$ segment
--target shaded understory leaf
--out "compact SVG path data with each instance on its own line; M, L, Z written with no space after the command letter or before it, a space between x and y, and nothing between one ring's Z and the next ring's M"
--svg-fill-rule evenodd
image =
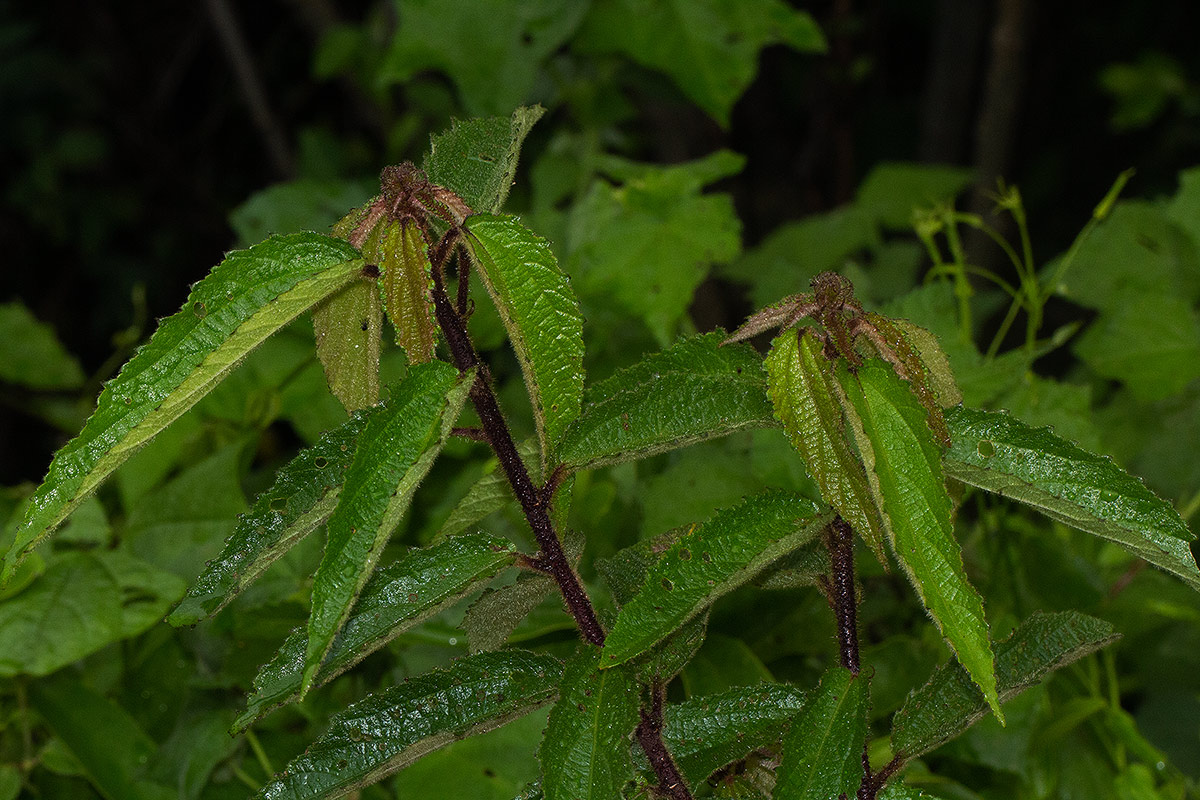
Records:
M364 278L355 281L314 308L312 315L317 356L321 363L331 392L350 413L377 403L379 399L379 369L382 317L381 298L376 279Z
M453 120L449 131L431 136L429 153L424 162L424 170L431 182L454 191L475 213L498 213L502 207L514 180L520 150L527 133L546 111L540 106L518 107L509 119L497 117L484 119Z
M44 482L35 493L0 573L0 584L5 583L18 563L115 469L145 443L210 391L244 356L293 319L350 282L359 273L358 253L345 242L312 233L273 237L247 250L233 252L193 289L180 312L163 320L152 337L104 388L95 411L79 435L56 453Z
M863 775L862 759L867 727L867 715L869 703L869 683L865 674L855 676L842 667L833 667L825 673L818 688L812 693L803 709L795 718L783 742L783 754L773 795L774 800L827 800L841 796L855 797Z
M766 398L759 357L747 344L719 347L725 335L718 332L683 340L589 389L590 402L564 436L560 452L563 462L575 470L638 459L742 430L774 425Z
M1021 624L1009 638L996 646L996 669L999 698L1004 702L1038 683L1050 672L1094 652L1119 638L1108 622L1070 611L1045 614L1037 612ZM892 743L894 752L908 759L916 758L952 739L986 714L989 706L958 662L951 661L938 669L926 684L911 694L893 721Z
M631 671L623 668L600 670L601 650L584 644L565 669L559 699L551 712L540 751L543 772L542 787L546 800L607 800L620 796L620 788L633 775L628 742L638 722L639 690Z
M749 580L773 560L797 548L815 536L832 516L811 500L789 492L773 490L752 497L693 528L677 540L650 570L641 591L622 607L604 648L603 667L615 666L648 650L719 598Z
M515 561L516 547L506 540L483 533L473 533L447 539L428 547L411 551L396 562L378 570L366 584L345 624L338 633L312 685L321 686L351 667L398 635L445 608L476 588L478 583L495 575ZM305 628L299 627L292 632L271 661L262 667L254 680L254 691L248 700L247 709L234 723L234 732L242 730L269 711L294 699L299 695L307 639Z
M996 693L994 661L981 597L967 579L958 542L953 536L952 503L946 488L941 462L942 452L927 424L926 411L904 382L882 361L870 360L854 376L843 370L838 376L861 422L866 441L859 446L875 476L894 552L936 624L962 664L982 690L994 712L1003 720Z
M1030 427L1006 414L962 407L946 411L953 441L943 460L948 476L1035 507L1054 520L1117 543L1135 555L1183 579L1192 587L1200 590L1200 571L1187 543L1195 538L1172 505L1148 490L1140 480L1119 468L1112 460L1086 451L1046 429Z
M20 302L0 303L0 340L10 344L0 351L0 381L16 384L38 390L72 390L82 386L85 378L81 367L76 359L68 353L56 335L52 327L41 322ZM19 342L21 346L10 346Z
M172 625L190 625L218 612L291 547L327 520L335 506L359 436L373 409L363 409L337 428L323 434L315 445L304 450L279 471L271 488L259 495L250 511L242 515L219 556L211 561L167 620Z
M450 742L492 729L525 714L555 698L562 671L561 662L550 656L521 651L505 651L464 657L444 669L427 673L368 697L335 716L327 732L310 745L304 754L291 761L283 772L255 796L263 800L299 800L339 796L376 781Z
M372 571L386 541L405 514L414 492L432 465L461 409L474 376L472 372L460 378L455 368L438 361L411 367L407 377L391 389L391 397L382 409L373 413L360 436L338 503L327 524L328 537L325 552L314 579L302 694L307 691L322 661Z
M463 619L462 626L466 633L470 652L485 652L502 648L516 628L548 595L557 590L557 585L553 579L543 574L524 574L511 584L487 590L470 606Z

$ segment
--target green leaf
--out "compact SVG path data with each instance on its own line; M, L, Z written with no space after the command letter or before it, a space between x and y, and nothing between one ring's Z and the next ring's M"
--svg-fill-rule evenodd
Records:
M738 687L719 694L692 698L684 702L666 707L663 738L685 778L694 785L701 783L715 771L755 750L778 743L793 718L804 706L805 693L790 684L765 684L749 687ZM649 765L644 763L643 770L649 770Z
M357 413L339 427L322 435L317 444L304 450L279 471L271 488L259 495L250 511L241 517L219 556L211 561L167 620L172 626L191 625L218 612L291 547L326 521L334 509L360 433L373 411L373 407Z
M501 210L513 183L523 142L529 131L546 111L540 106L517 108L510 118L497 117L464 121L453 120L449 132L431 136L430 151L424 162L424 170L431 181L454 192L476 213L495 214ZM444 27L444 10L439 6L431 6L440 27ZM471 2L472 6L483 9L484 5ZM514 15L502 14L506 18Z
M591 401L565 435L559 452L564 463L575 470L634 460L746 429L773 426L758 356L748 345L719 346L726 336L718 332L683 340L590 388Z
M1036 685L1050 672L1094 652L1119 638L1109 623L1073 611L1044 614L1036 613L1022 623L1007 640L996 644L997 687L1001 701L1008 701L1026 689ZM893 721L892 743L894 751L907 759L916 758L950 740L987 714L988 706L976 685L970 679L959 663L952 661L939 668L924 686L912 693Z
M543 770L542 787L546 800L609 800L620 796L621 787L633 776L628 742L638 722L639 689L631 671L624 669L599 669L601 651L584 644L564 670L560 697L551 712L539 754Z
M720 123L728 126L731 108L752 81L757 71L760 50L778 42L803 52L824 52L826 44L819 28L808 12L794 10L779 0L745 0L739 3L716 0L653 2L646 0L595 0L578 37L577 46L593 52L618 52L645 66L662 71L671 77L689 98Z
M317 355L322 364L330 390L350 413L377 403L379 399L379 366L382 320L381 298L376 279L364 278L352 283L313 309L313 321Z
M300 234L272 238L249 249L232 253L193 289L181 311L162 321L153 337L102 391L97 409L78 436L57 452L42 486L34 493L26 516L0 571L0 584L5 583L18 563L112 472L134 452L211 390L244 356L281 327L351 281L360 269L356 251L346 243L315 234Z
M768 390L775 414L792 444L802 457L821 494L870 546L882 563L884 527L879 508L871 494L862 463L851 450L840 398L841 391L833 377L833 364L822 354L822 346L810 331L786 331L773 341L771 350L763 363L768 379Z
M38 390L72 390L82 386L85 376L77 360L66 351L51 327L38 321L21 302L0 303L0 340L9 344L0 351L0 380Z
M813 501L787 491L766 491L722 512L678 539L649 572L642 590L623 606L605 644L603 666L608 668L622 663L645 652L724 595L748 581L772 561L797 548L816 535L830 519Z
M863 776L862 760L867 729L867 715L869 703L869 682L865 675L854 676L846 669L836 667L827 671L801 712L797 714L783 742L783 754L773 795L774 800L826 800L840 796L855 797Z
M547 241L528 230L516 218L481 215L470 218L466 224L472 248L483 279L504 323L521 365L532 403L541 449L543 474L551 460L551 453L568 425L579 415L583 392L583 318L567 277L562 273Z
M390 535L405 514L415 490L432 465L460 412L474 375L459 376L451 366L437 361L412 367L407 378L393 388L385 407L371 416L360 436L338 503L327 524L328 537L325 552L314 579L313 598L301 695L307 692L337 633L341 628Z
M522 575L513 583L486 591L469 607L461 624L467 635L469 649L472 653L492 651L503 647L518 625L553 592L557 591L557 585L552 578L539 574Z
M516 548L508 541L482 533L474 533L446 539L426 548L412 550L395 563L379 569L365 585L344 625L338 633L313 682L313 686L323 685L348 669L398 635L437 613L475 589L478 583L495 575L514 563ZM234 724L234 731L240 731L271 710L296 698L300 691L307 640L305 628L294 629L270 662L261 668L254 680L254 691L248 700L247 708Z
M442 669L423 674L359 701L334 717L327 732L310 745L304 754L292 760L280 776L254 796L262 800L300 800L339 796L377 781L425 755L456 740L490 730L526 714L554 698L562 672L561 663L553 657L521 651L506 651L465 657Z
M403 222L387 222L380 236L380 264L383 271L383 293L387 314L395 330L397 344L404 349L409 363L424 363L433 359L436 342L436 328L433 315L431 266L423 233L415 221L408 219Z
M996 693L994 661L981 599L964 572L961 550L953 534L953 507L945 485L941 450L927 424L927 412L903 381L882 361L870 360L853 377L844 371L838 376L861 422L867 442L859 446L876 477L894 552L936 624L958 658L981 689L999 719L1003 720Z
M247 246L274 234L298 233L304 231L326 231L345 214L346 209L362 205L380 188L377 180L346 180L306 178L273 185L254 193L230 213L229 222L242 246Z
M1059 437L1046 428L1032 428L1003 413L957 407L946 412L953 444L945 456L945 468L950 477L1035 507L1053 519L1118 544L1135 555L1183 579L1192 587L1200 590L1200 571L1187 543L1194 538L1186 524L1171 505L1148 490L1140 480L1122 470L1108 458L1092 454Z
M875 165L859 187L856 200L857 205L875 217L882 226L894 230L911 231L915 209L949 203L972 183L974 176L971 170L957 167L894 162Z

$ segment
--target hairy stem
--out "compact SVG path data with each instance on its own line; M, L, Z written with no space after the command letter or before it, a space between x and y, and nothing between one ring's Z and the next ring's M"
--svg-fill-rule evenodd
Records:
M659 780L657 790L660 795L671 800L691 800L691 795L683 778L662 739L665 686L655 682L651 687L651 702L649 710L643 707L640 712L640 721L635 733L636 738L652 766Z
M838 515L830 524L827 533L827 544L830 554L832 572L831 597L836 620L841 665L856 676L860 670L860 665L857 620L857 602L854 583L853 544L853 529Z

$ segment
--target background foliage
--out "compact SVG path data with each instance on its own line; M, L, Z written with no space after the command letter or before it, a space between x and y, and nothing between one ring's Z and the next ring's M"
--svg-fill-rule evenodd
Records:
M549 111L530 136L508 207L551 241L583 304L589 375L596 380L689 332L736 325L749 310L804 288L812 274L834 268L851 278L868 305L915 321L940 335L969 404L1002 409L1114 457L1195 521L1200 494L1200 173L1189 159L1200 135L1190 4L1127 4L1104 15L1070 3L1032 10L1021 3L815 4L800 12L779 0L633 3L629 1L282 3L258 9L211 1L186 10L0 5L3 190L0 230L9 260L0 308L0 478L6 517L42 476L50 455L90 412L100 384L226 250L277 232L323 229L371 194L380 165L419 156L453 116L508 115L516 104L541 102ZM226 383L120 469L0 596L0 797L242 798L325 729L330 714L370 691L451 662L496 626L463 621L463 603L406 632L352 671L233 739L226 733L258 667L308 614L308 581L321 555L317 537L294 549L211 623L177 631L159 622L281 464L345 417L311 355L311 325L301 321L252 355ZM1200 775L1200 600L1184 584L1132 563L1124 552L989 498L966 505L955 529L997 637L1033 612L1075 608L1110 621L1125 638L1006 705L1007 729L986 720L908 772L906 780L939 797L1185 797ZM648 460L580 474L569 526L588 534L587 565L637 541L704 518L768 483L812 494L812 484L780 438L749 432ZM674 700L774 678L814 686L831 661L832 617L814 590L741 588L715 605L704 647L670 688ZM885 720L945 653L902 581L862 558L864 662L875 667L870 722ZM434 754L362 795L512 797L538 772L529 747L546 723L544 712ZM383 560L457 525L527 542L519 514L458 502L496 467L452 439ZM971 297L932 277L961 258L1021 287L1040 276L1050 289L1038 330L1004 326L1009 298L977 276ZM575 628L553 597L516 625L509 641L563 657L573 652ZM518 365L482 302L472 325L512 412L525 407ZM1071 248L1119 172L1138 168L1122 199ZM1016 264L948 204L982 215L1012 243ZM754 787L754 765L711 786L713 793L742 797ZM994 216L997 176L1020 188ZM518 422L518 439L536 435L530 418ZM991 43L1002 30L1016 32L1007 49Z

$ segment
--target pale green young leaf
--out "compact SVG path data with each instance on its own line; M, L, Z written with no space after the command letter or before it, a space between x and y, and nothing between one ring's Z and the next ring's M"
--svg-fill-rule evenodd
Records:
M218 612L291 547L326 521L334 509L360 433L375 408L368 408L356 413L340 426L323 434L315 445L302 451L278 472L273 485L258 497L250 511L241 517L219 556L211 561L167 620L172 625L191 625Z
M379 399L379 366L382 319L381 299L376 280L365 278L354 282L312 309L317 355L322 364L330 390L350 413L375 404Z
M1033 506L1055 520L1116 543L1137 556L1177 576L1196 589L1200 589L1200 571L1187 543L1195 537L1171 504L1156 496L1137 478L1120 469L1111 459L1087 452L1047 429L1030 427L1006 414L962 407L947 411L953 444L945 455L945 470L950 477Z
M0 340L8 344L0 351L0 381L40 390L72 390L82 386L85 376L77 360L66 351L51 327L38 321L21 302L0 303Z
M638 723L639 689L631 670L622 668L600 670L601 651L584 644L565 667L559 698L551 712L539 753L543 771L542 787L546 800L608 800L619 797L622 786L633 775L629 747L630 737Z
M1036 685L1050 672L1092 653L1118 639L1110 623L1072 611L1043 614L1036 613L1020 625L1009 638L996 646L997 685L1000 701L1007 701L1026 689ZM892 749L906 759L916 758L952 739L987 714L989 707L983 696L959 663L952 660L939 668L925 685L913 692L893 720Z
M834 507L883 561L884 524L875 500L872 496L862 464L851 449L840 398L841 390L834 379L832 362L822 354L822 345L811 332L789 330L777 337L763 365L768 378L768 391L775 414L817 485L824 500Z
M501 210L514 180L521 146L529 131L546 111L540 106L518 107L510 118L496 117L484 119L454 120L449 131L431 136L430 151L424 162L424 169L430 181L453 191L477 214L495 214ZM429 9L438 28L444 29L447 17L440 5L430 4ZM489 66L489 79L495 78Z
M192 290L181 311L162 321L154 335L103 389L96 410L79 435L56 453L44 482L32 497L27 514L0 571L0 584L6 582L16 565L110 474L135 451L204 396L256 346L300 314L348 284L360 272L357 252L346 243L314 233L274 237L249 249L232 253Z
M953 506L945 485L941 450L927 424L927 412L908 387L883 361L870 360L853 375L843 370L838 377L860 421L866 441L859 444L877 482L893 550L921 599L953 651L981 690L998 717L1003 720L996 693L994 660L980 596L965 575L960 547L953 534Z
M482 278L502 318L522 368L532 404L541 450L541 465L544 472L565 429L579 415L583 392L583 317L566 275L561 271L548 242L527 229L516 218L479 215L467 220L468 239Z
M385 308L396 334L396 343L405 350L408 364L423 363L433 360L436 343L436 327L433 316L431 265L429 261L426 242L418 224L410 219L403 222L384 222L379 245L381 258L378 262L383 272L382 285Z
M725 337L720 332L685 339L589 388L589 403L564 436L559 453L564 463L576 470L633 460L747 429L773 425L758 356L748 345L719 346Z
M407 378L393 387L384 408L371 416L361 434L336 507L327 524L328 537L324 557L315 575L301 695L308 691L325 656L346 619L390 535L404 515L419 484L430 469L461 410L474 375L460 376L450 365L437 361L411 367Z
M603 668L618 665L647 651L720 597L748 581L772 561L812 540L832 516L811 500L789 492L773 490L751 497L682 535L649 571L641 591L623 606L604 646Z
M325 684L400 634L435 614L477 588L480 582L492 577L515 562L516 547L507 541L481 532L449 538L425 548L413 550L394 563L377 570L364 587L344 625L337 635L313 682L314 687ZM240 731L271 710L299 696L307 640L305 628L301 627L294 630L270 662L263 666L254 680L254 691L248 699L247 708L234 724L234 731Z
M803 709L795 717L783 742L783 753L772 798L776 800L827 800L841 796L855 797L863 775L862 760L867 728L867 715L869 704L869 682L866 674L854 675L844 668L834 667L825 673L818 688L811 694Z
M469 656L453 662L449 667L420 675L359 701L334 717L327 731L287 765L279 777L254 796L259 800L303 800L338 797L375 782L435 750L467 736L491 730L524 715L555 698L562 673L561 663L551 656L513 650Z

